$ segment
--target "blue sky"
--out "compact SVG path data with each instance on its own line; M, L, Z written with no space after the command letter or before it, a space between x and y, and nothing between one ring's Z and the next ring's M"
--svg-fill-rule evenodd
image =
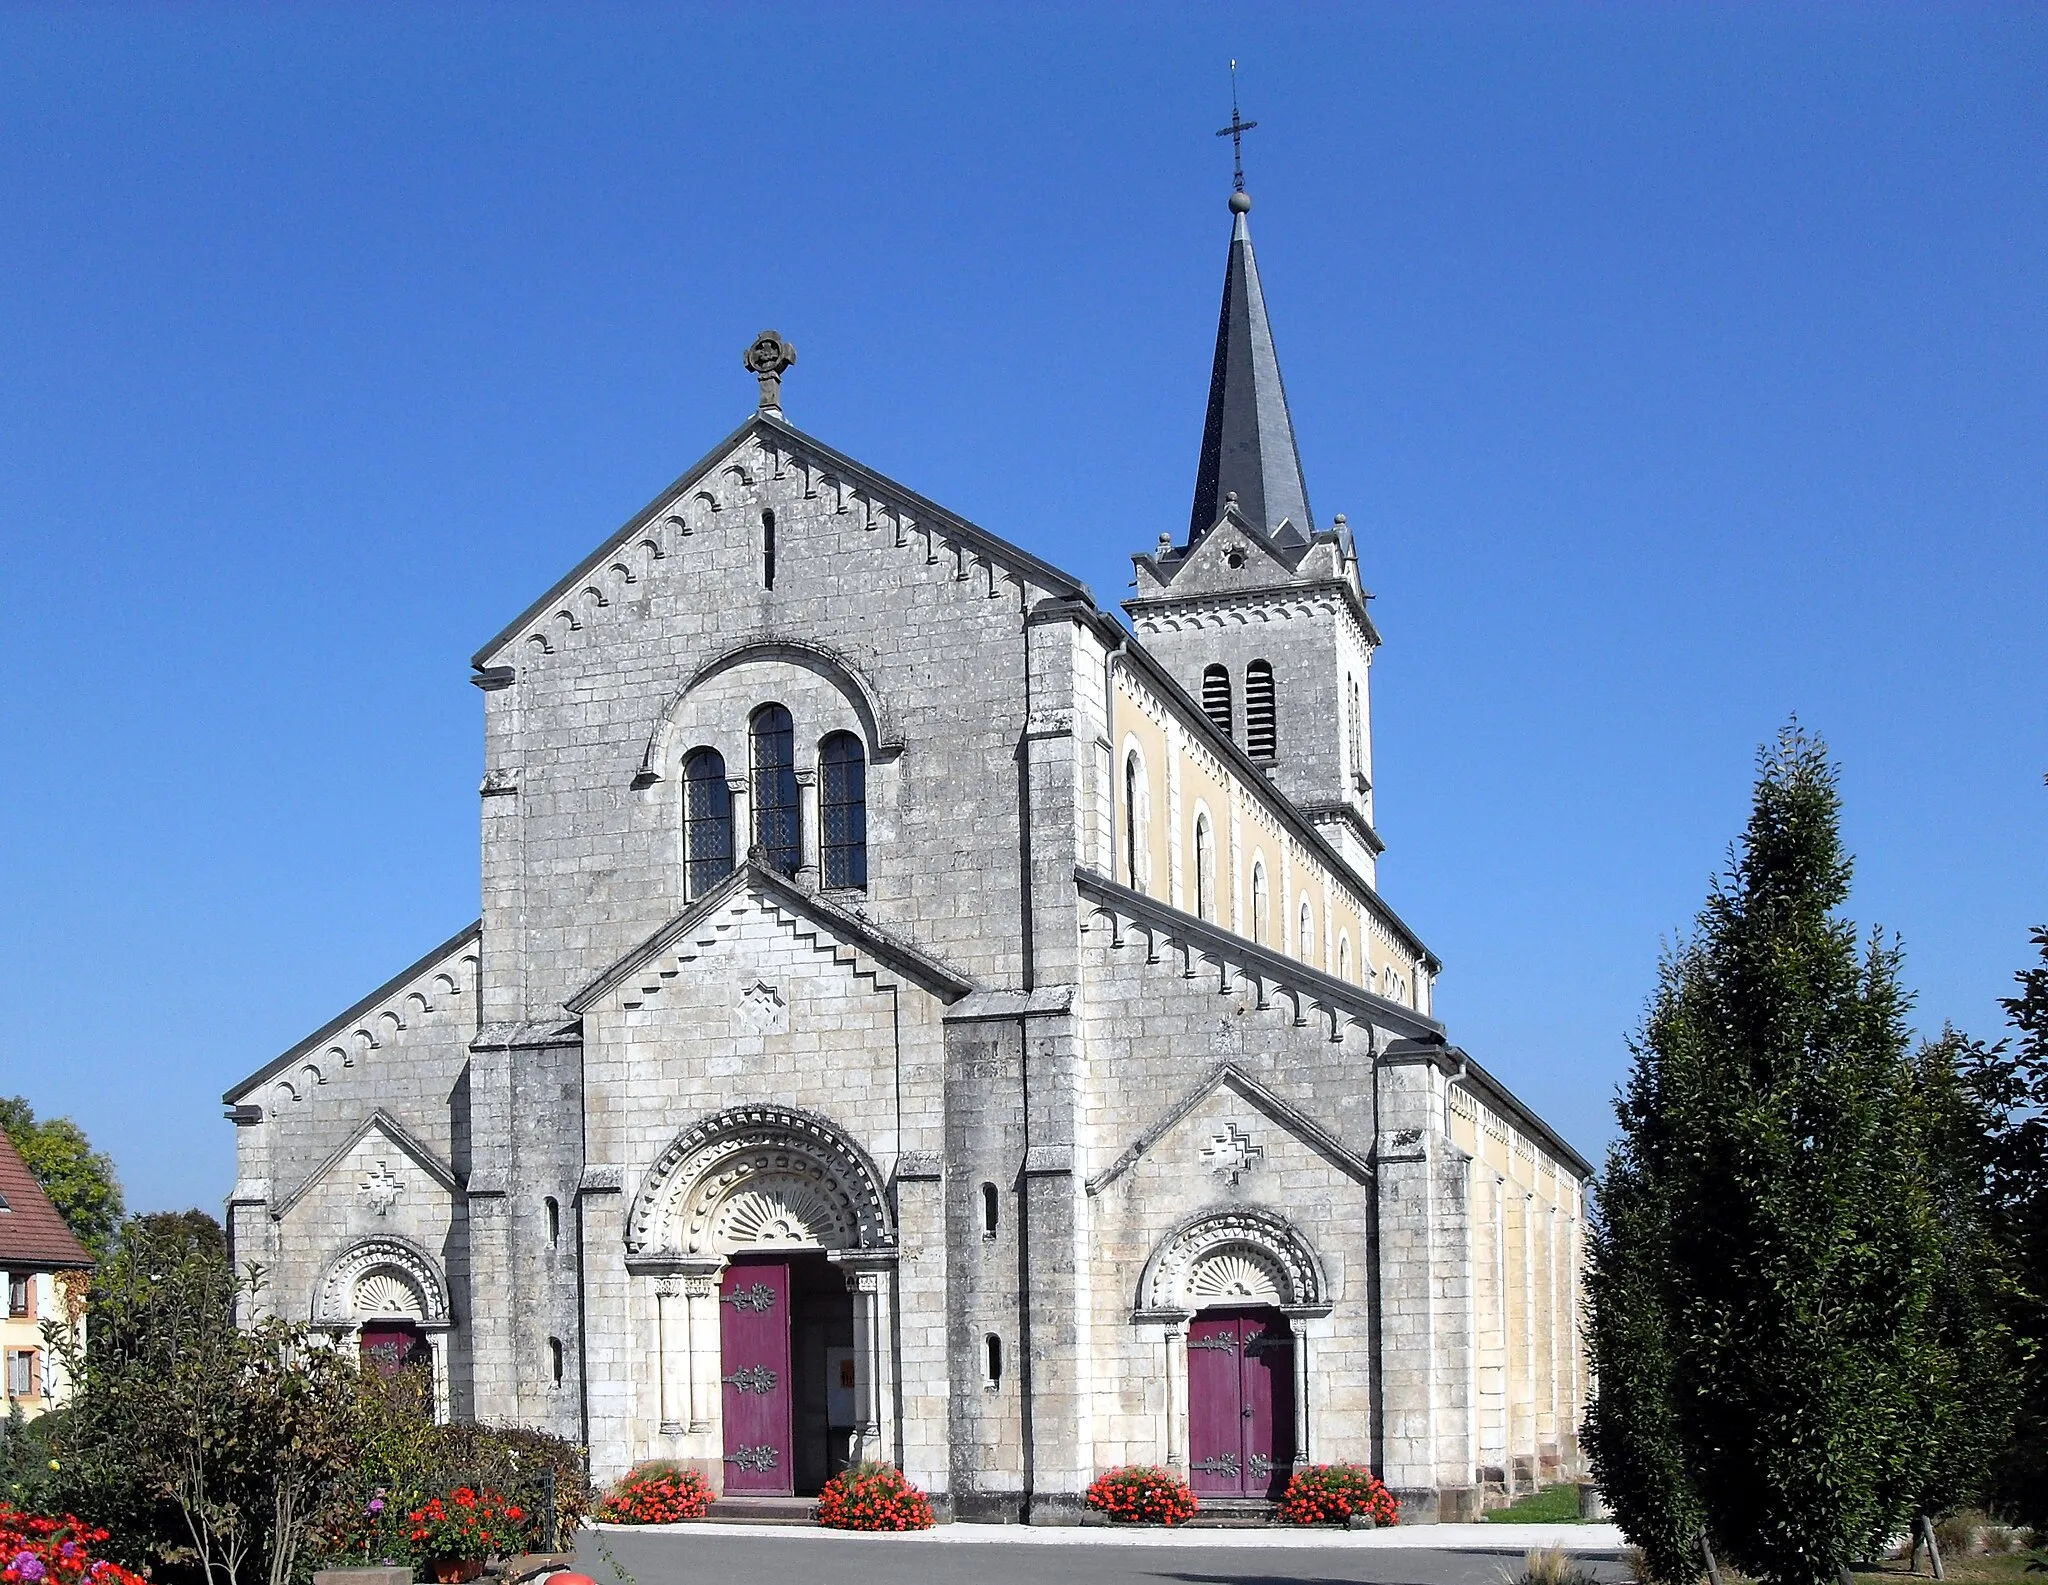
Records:
M1373 672L1383 891L1447 963L1438 1005L1456 1037L1593 1155L1663 941L1687 924L1744 816L1755 748L1795 711L1840 758L1858 918L1902 933L1921 1023L1991 1032L2030 925L2048 921L2043 650L2048 584L2047 12L2035 7L1717 6L823 7L8 6L0 10L0 561L12 611L0 693L0 1088L77 1119L116 1157L135 1206L219 1205L233 1174L219 1092L476 914L480 707L467 655L751 409L739 351L766 324L801 347L784 399L795 423L1122 598L1131 554L1186 526L1228 227L1227 59L1241 60L1253 229L1317 514L1349 513L1386 643Z

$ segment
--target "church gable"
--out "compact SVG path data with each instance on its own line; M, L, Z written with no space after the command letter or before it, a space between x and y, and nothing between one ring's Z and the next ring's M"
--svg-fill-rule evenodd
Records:
M859 528L868 547L894 553L922 573L1018 612L1047 595L1086 596L1086 589L1066 573L763 412L750 419L585 559L472 657L480 685L502 687L520 667L581 644L627 616L653 613L653 589L677 577L702 574L708 547L743 537L769 583L778 531L787 537L792 515L825 516Z
M1235 1065L1223 1063L1173 1105L1164 1110L1116 1160L1086 1182L1089 1195L1100 1194L1152 1157L1167 1162L1166 1170L1184 1176L1192 1169L1206 1173L1227 1189L1241 1188L1260 1172L1270 1179L1274 1172L1312 1162L1358 1184L1371 1181L1370 1163L1298 1108Z
M336 1249L351 1241L370 1238L397 1238L427 1249L440 1249L450 1233L460 1185L447 1162L381 1108L364 1119L346 1141L271 1209L272 1218L320 1249Z

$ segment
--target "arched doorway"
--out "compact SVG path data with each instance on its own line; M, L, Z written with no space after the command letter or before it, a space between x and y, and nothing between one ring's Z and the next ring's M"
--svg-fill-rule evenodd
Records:
M656 1276L658 1300L668 1301L659 1330L662 1422L677 1438L715 1435L725 1492L735 1495L808 1495L852 1460L893 1457L895 1439L887 1415L895 1239L880 1178L867 1157L832 1123L792 1107L744 1107L715 1115L681 1135L651 1170L628 1219L628 1265Z
M1278 1213L1259 1207L1236 1207L1197 1214L1160 1241L1141 1278L1135 1321L1164 1325L1167 1343L1166 1420L1162 1436L1170 1463L1184 1455L1191 1487L1208 1500L1277 1501L1298 1462L1308 1456L1308 1338L1297 1323L1330 1314L1332 1305L1321 1261L1305 1237Z
M361 1240L347 1247L331 1262L316 1293L314 1325L334 1334L342 1347L351 1331L365 1365L394 1391L411 1392L423 1409L436 1418L447 1417L447 1382L439 1345L450 1324L444 1280L433 1257L406 1239L388 1236Z

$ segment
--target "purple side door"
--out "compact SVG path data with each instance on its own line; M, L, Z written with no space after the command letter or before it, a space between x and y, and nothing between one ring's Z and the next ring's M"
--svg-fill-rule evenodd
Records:
M1293 1341L1285 1319L1268 1311L1245 1314L1204 1314L1194 1319L1189 1328L1188 1363L1191 1485L1198 1496L1273 1498L1283 1493L1294 1462Z
M729 1265L720 1284L722 1402L724 1434L725 1491L732 1494L789 1495L793 1490L793 1424L790 1373L790 1267L785 1261Z

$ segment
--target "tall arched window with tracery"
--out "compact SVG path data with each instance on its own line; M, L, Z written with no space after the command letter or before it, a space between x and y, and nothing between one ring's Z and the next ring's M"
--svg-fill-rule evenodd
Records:
M751 739L755 840L765 851L767 864L783 874L793 875L802 862L800 796L794 763L794 727L789 711L776 703L757 708L751 719Z
M1227 668L1219 664L1213 664L1204 669L1201 701L1204 712L1216 727L1227 736L1233 734L1233 714L1231 681Z
M1274 680L1271 664L1261 658L1247 665L1245 688L1246 750L1254 760L1273 759L1277 753L1277 729Z
M1196 911L1199 917L1207 921L1215 918L1215 883L1216 857L1213 827L1206 813L1198 813L1194 827Z
M1251 881L1251 914L1252 940L1258 944L1266 944L1270 932L1270 907L1266 869L1262 860L1254 860Z
M823 739L819 754L819 798L823 884L828 888L865 889L867 882L865 754L860 739L850 732L836 732Z
M683 761L684 810L688 892L693 899L711 890L734 869L734 840L731 793L723 756L714 748L702 747L692 750Z
M1134 891L1146 892L1149 875L1149 794L1142 758L1134 747L1127 754L1124 770L1125 855L1126 881Z

